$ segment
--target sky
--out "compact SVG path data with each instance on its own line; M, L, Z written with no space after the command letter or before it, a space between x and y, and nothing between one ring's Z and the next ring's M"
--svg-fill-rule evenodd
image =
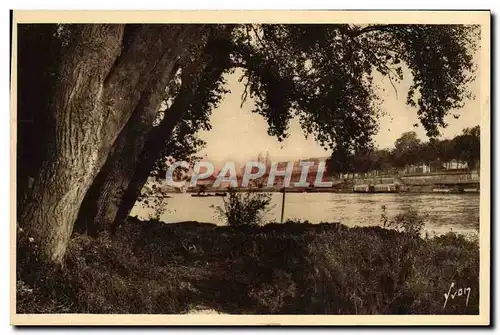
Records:
M259 115L251 112L254 102L250 97L242 107L241 98L244 88L244 84L237 81L241 74L239 70L232 74L226 76L227 82L227 88L232 92L225 95L219 107L214 110L210 120L213 129L199 133L199 137L206 141L207 145L199 154L209 160L221 162L231 160L243 162L256 158L260 151L264 154L268 151L273 161L281 161L302 159L314 157L328 157L332 151L325 151L314 139L312 135L306 138L297 120L292 120L289 129L289 137L282 142L267 134L267 122ZM427 140L424 129L420 124L417 117L417 109L406 105L406 95L412 80L410 73L406 73L403 81L392 86L389 80L381 75L374 76L375 80L379 87L379 94L382 99L381 107L385 115L379 120L379 131L374 137L374 144L380 148L391 148L397 138L407 131L414 130L423 141ZM444 119L448 124L447 128L441 130L441 138L452 138L462 132L463 128L477 126L480 121L480 110L477 100L468 100L462 109L454 111ZM476 97L479 97L479 79L470 84L470 89ZM476 65L479 58L479 51L475 54ZM479 67L475 77L481 76ZM453 118L452 114L459 115L458 119ZM413 127L418 122L418 127Z

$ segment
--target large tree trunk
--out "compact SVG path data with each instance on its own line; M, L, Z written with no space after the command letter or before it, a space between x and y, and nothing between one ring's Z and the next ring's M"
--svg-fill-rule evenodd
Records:
M54 120L54 137L51 141L50 156L45 159L30 191L26 198L26 202L19 214L19 223L39 245L41 257L47 261L61 263L83 198L103 164L115 140L125 125L145 88L152 73L165 52L171 26L163 25L139 26L126 30L124 25L110 25L92 24L79 26L74 41L62 57L57 84L52 98L51 113Z
M182 59L194 53L199 54L199 50L205 41L202 37L207 27L201 25L176 26L174 38L170 41L170 50L166 53L157 67L157 71L151 79L131 117L115 142L106 162L87 193L80 209L75 228L79 231L94 235L113 222L124 192L133 176L137 160L143 150L147 136L152 127L160 106L166 95L165 90L169 82L174 76L179 66L177 59Z
M96 233L105 228L115 228L114 223L123 221L128 215L139 195L141 190L156 162L164 152L166 141L170 138L174 128L182 118L195 94L205 70L210 71L211 78L218 78L227 67L218 65L223 61L218 57L213 57L213 48L221 54L220 41L227 47L227 37L234 27L224 27L203 31L192 31L186 35L186 40L192 39L196 41L191 43L190 56L191 61L182 63L182 85L171 107L165 112L165 116L156 127L152 128L152 119L145 122L129 122L116 143L113 154L109 156L105 167L101 172L100 180L96 180L91 189L92 193L87 194L85 201L89 204L90 210L86 206L82 206L79 217L79 226L82 231L86 230L92 234ZM159 109L144 111L140 105L136 112L142 115L153 113Z

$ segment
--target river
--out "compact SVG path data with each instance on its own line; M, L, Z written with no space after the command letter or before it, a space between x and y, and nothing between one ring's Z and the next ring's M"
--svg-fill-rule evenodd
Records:
M386 205L386 214L390 219L407 208L413 208L425 217L425 230L432 234L442 234L450 231L467 234L476 232L479 228L479 194L374 194L322 193L286 193L284 219L307 220L312 223L327 222L340 222L348 226L368 226L381 224L382 205ZM191 197L191 194L171 194L171 198L163 200L167 210L159 218L166 223L188 221L211 222L223 226L225 222L216 216L214 206L222 206L223 202L221 197ZM272 209L266 214L265 221L272 221L279 222L281 214L282 193L272 193ZM147 219L153 214L153 210L136 205L131 214L136 215L143 219Z

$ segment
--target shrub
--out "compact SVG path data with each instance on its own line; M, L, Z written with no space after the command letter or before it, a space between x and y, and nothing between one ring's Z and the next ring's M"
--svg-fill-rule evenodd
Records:
M388 227L392 228L405 233L413 237L418 237L421 233L425 223L425 216L421 215L415 210L411 208L407 208L401 213L397 214L391 222L389 222Z
M403 212L398 214L391 220L387 214L387 207L382 204L381 209L380 223L383 228L390 228L407 234L413 237L420 235L425 224L426 216L420 215L417 211L410 207L404 208Z
M216 215L220 218L226 221L229 226L242 226L246 225L253 226L258 226L262 224L264 215L272 208L270 205L271 199L271 195L268 193L255 192L251 190L246 192L237 192L234 188L229 188L229 195L227 199L223 198L224 207L218 206L215 207Z

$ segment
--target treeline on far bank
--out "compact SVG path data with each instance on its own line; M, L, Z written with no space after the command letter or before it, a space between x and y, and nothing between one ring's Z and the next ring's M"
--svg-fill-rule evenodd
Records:
M348 152L341 149L335 150L327 161L327 170L329 175L336 175L356 173L361 174L373 172L393 174L403 171L428 172L438 172L450 169L464 168L468 172L479 168L478 164L480 159L480 126L475 127L463 129L462 134L456 136L452 139L442 139L432 138L425 142L421 141L414 131L405 132L396 140L393 149L372 149L355 152Z

